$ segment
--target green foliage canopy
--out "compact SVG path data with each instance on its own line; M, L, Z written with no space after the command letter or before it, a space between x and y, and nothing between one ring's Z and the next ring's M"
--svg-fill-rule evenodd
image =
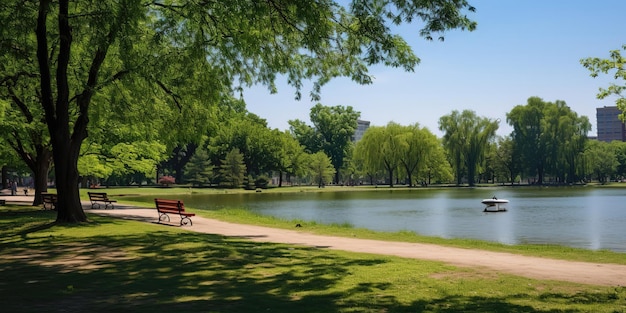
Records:
M194 185L201 186L211 183L214 177L214 167L210 161L208 153L203 149L198 149L195 153L191 158L189 163L185 166L185 172L187 176L188 181Z
M335 170L329 157L325 153L321 151L316 153L309 156L309 167L310 173L312 177L313 182L317 183L319 188L321 188L331 181L334 174L335 174Z
M232 188L237 188L241 187L244 182L244 179L246 171L246 166L244 162L244 155L240 152L238 148L234 148L226 154L225 158L221 162L220 168L220 172L223 184L224 184Z
M401 133L401 125L391 122L386 126L372 126L367 129L360 141L356 145L354 153L357 158L363 162L363 166L366 172L371 173L377 173L383 170L387 175L390 187L393 187L394 177L394 173L397 173L398 167L400 163L399 152L399 148L401 144L401 139L399 136Z
M330 107L319 103L311 108L310 117L313 127L307 125L303 122L298 120L288 121L291 126L291 130L300 143L311 153L322 151L331 158L332 163L335 169L335 181L337 184L340 180L339 173L344 164L344 160L348 153L352 142L352 138L357 128L357 121L360 116L360 112L355 111L351 106L344 107L339 105Z
M616 105L622 112L626 111L626 99L623 94L626 89L626 70L624 67L626 63L626 57L622 56L622 52L618 49L614 50L611 50L608 58L589 57L581 60L581 64L590 71L590 76L597 77L600 73L607 74L612 73L616 83L611 83L607 88L600 88L596 98L600 99L604 99L612 95L617 96ZM622 45L621 50L626 51L626 45ZM626 116L622 113L622 120L626 120Z
M587 146L584 152L586 159L590 171L600 183L604 183L608 182L610 178L616 171L619 164L616 152L610 143L595 140L593 141L588 141Z
M406 126L401 125L391 121L385 126L373 126L367 129L361 140L357 142L354 151L354 161L359 163L363 170L371 176L375 176L379 173L386 173L389 185L393 188L394 180L405 176L407 183L411 186L418 181L428 183L434 178L439 181L449 181L449 166L446 159L445 154L437 137L426 128L421 127L417 124Z
M456 172L457 184L461 184L464 170L466 170L466 176L470 186L474 186L476 177L488 150L489 145L495 138L495 133L499 126L499 122L482 117L478 117L474 111L466 110L459 112L455 110L451 114L441 117L439 121L439 129L445 132L443 139L443 143L451 158L452 165Z
M266 85L272 92L276 91L275 79L282 74L295 89L299 99L303 81L313 79L312 98L318 98L322 86L334 77L344 76L363 84L372 82L367 68L377 63L412 71L420 60L405 41L391 31L391 25L421 21L417 31L424 38L431 39L450 29L474 29L476 24L465 16L465 10L475 10L464 0L420 1L352 1L349 8L330 0L295 1L291 0L251 1L232 0L201 2L171 0L153 1L119 0L86 1L52 0L28 1L10 0L0 3L0 90L1 99L12 101L17 109L29 115L39 109L50 134L58 192L58 222L80 222L86 220L79 198L77 164L82 144L88 136L90 109L101 104L95 95L107 88L127 89L135 95L160 94L170 106L192 117L198 98L205 104L211 104L239 89L257 83ZM24 103L31 103L26 111Z
M530 97L525 105L516 105L507 115L507 121L513 128L512 137L515 145L514 149L518 154L525 173L531 177L537 179L537 184L544 184L544 176L548 173L557 179L559 183L573 182L581 177L582 156L587 138L587 132L592 128L586 116L580 117L568 107L564 101L547 102L538 97Z

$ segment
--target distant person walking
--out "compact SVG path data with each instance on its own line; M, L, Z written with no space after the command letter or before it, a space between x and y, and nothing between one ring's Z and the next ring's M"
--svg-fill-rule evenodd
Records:
M12 196L18 195L17 194L17 181L13 181L11 184L11 192Z

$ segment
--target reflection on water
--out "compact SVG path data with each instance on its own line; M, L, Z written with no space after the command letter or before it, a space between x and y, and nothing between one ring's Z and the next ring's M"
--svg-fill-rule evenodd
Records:
M395 190L322 193L258 193L215 195L198 195L182 197L187 206L199 209L212 209L224 207L243 207L259 213L291 220L296 219L328 224L349 224L356 227L382 231L408 230L424 235L448 238L470 238L510 244L528 243L541 244L557 244L589 249L607 249L626 253L626 190L583 187L569 188L521 188L475 188ZM496 213L484 213L480 200L494 196L511 200L507 206L508 212Z

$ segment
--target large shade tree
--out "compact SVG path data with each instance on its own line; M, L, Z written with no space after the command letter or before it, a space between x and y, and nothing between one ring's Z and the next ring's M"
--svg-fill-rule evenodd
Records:
M515 149L512 134L508 136L498 138L495 153L493 167L494 165L495 176L499 178L500 181L507 181L513 184L520 173L521 169L521 164L519 160L519 154Z
M519 159L523 166L524 173L534 178L538 179L537 183L542 184L546 168L546 164L547 144L542 136L545 123L542 123L546 103L540 97L532 97L527 100L527 105L519 105L513 108L507 115L507 121L513 128L512 136L514 143L514 148L519 154Z
M614 175L619 164L616 152L611 144L606 142L593 140L595 141L588 141L584 154L588 170L600 183L604 184L608 182L612 175Z
M31 112L39 112L37 119L45 121L50 136L58 194L57 221L76 222L87 220L79 200L77 162L83 141L88 137L89 109L100 104L93 98L102 88L119 81L132 80L139 83L119 86L125 91L161 91L171 104L182 111L189 110L187 96L178 87L192 85L200 98L210 104L228 92L257 83L266 84L272 92L276 91L275 81L278 75L284 75L299 95L304 80L313 79L312 97L317 98L321 87L333 77L346 76L359 83L370 83L372 79L367 70L369 65L382 64L412 71L419 61L408 44L391 30L391 25L417 21L416 33L429 40L447 30L458 28L473 29L476 24L464 15L464 11L474 9L464 0L412 1L353 1L349 8L330 0L296 1L292 0L250 1L231 0L204 2L165 0L160 1L120 0L87 1L51 0L28 1L6 0L0 6L0 46L0 82L27 86L15 98L3 92L2 98L18 106L27 102Z
M289 121L291 131L301 144L311 153L322 151L331 158L335 171L334 183L340 183L340 170L344 165L344 161L350 150L352 139L357 128L357 121L360 116L360 112L355 111L351 106L335 106L329 107L318 103L311 108L310 117L313 126L309 126L299 120L295 120Z
M303 176L306 172L306 153L303 146L297 141L289 131L279 132L277 130L272 131L278 137L280 149L276 151L278 155L274 158L276 161L276 170L278 171L279 179L278 187L282 187L283 179L283 173L285 173L287 177L287 181L291 184L291 176Z
M555 181L559 183L573 183L579 180L584 172L582 165L582 158L588 131L592 128L586 116L580 116L569 108L565 102L561 100L557 100L546 107L543 125L544 132L542 135L547 143L548 167L548 172L553 175Z
M240 153L243 155L247 170L246 174L256 176L270 172L277 169L278 158L281 150L280 135L280 131L268 129L266 121L251 113L246 113L231 117L228 121L224 121L222 125L210 139L209 151L216 164L233 148L238 148Z
M578 115L568 107L564 101L547 102L538 97L530 97L525 105L516 105L507 115L507 121L513 128L512 136L514 143L514 149L519 155L519 159L526 174L535 179L537 184L543 184L547 173L558 183L572 183L583 174L582 158L588 131L592 128L587 117Z

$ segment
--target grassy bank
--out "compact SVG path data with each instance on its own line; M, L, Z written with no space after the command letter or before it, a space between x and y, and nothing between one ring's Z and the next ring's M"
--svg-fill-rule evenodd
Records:
M500 252L505 252L523 255L543 257L575 261L622 264L626 265L626 254L603 250L594 251L555 245L528 244L524 245L510 245L471 239L448 239L424 236L409 231L389 232L378 232L366 229L355 228L348 224L336 224L328 225L302 220L282 220L274 217L255 214L243 209L223 209L212 211L196 211L202 216L237 223L247 224L302 231L324 235L338 236L354 238L406 242L426 243L470 249L479 249ZM303 228L293 228L297 224L301 224Z
M276 244L255 243L240 239L195 233L182 228L101 217L90 215L90 223L82 225L57 225L53 223L55 213L22 207L11 207L0 210L0 256L2 312L113 312L117 311L148 312L396 312L619 312L626 310L626 288L611 288L529 279L482 270L456 268L441 263Z

